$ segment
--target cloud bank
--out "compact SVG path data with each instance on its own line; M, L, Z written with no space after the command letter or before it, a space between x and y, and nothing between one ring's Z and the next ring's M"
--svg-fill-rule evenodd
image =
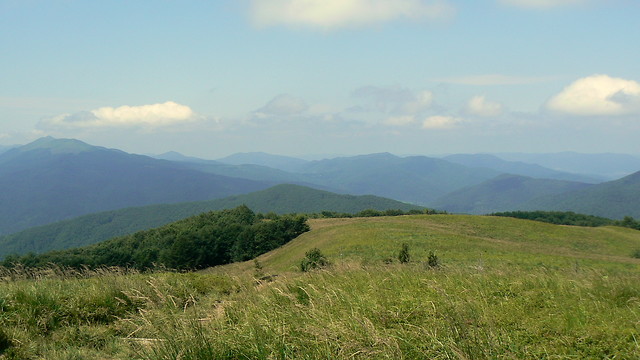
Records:
M640 114L640 83L635 81L618 78L614 78L607 75L595 75L583 78L577 80L568 86L561 92L549 100L545 107L554 112L579 116L603 116L635 114Z
M94 110L81 112L73 114L64 114L51 118L45 119L40 123L46 127L81 128L129 127L141 126L150 127L161 127L194 121L197 116L188 106L183 105L170 101L169 102L147 105L136 106L102 107Z
M264 26L288 25L327 29L362 26L392 21L400 19L423 20L431 20L449 18L454 12L454 8L445 0L251 0L251 15L256 25Z

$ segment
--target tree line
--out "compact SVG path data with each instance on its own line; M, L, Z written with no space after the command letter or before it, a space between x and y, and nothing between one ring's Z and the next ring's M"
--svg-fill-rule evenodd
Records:
M126 267L143 270L158 268L167 268L179 270L193 270L250 259L283 245L308 230L307 217L303 215L271 215L267 217L257 215L245 205L233 209L208 212L154 229L142 231L126 236L119 237L89 246L72 249L46 252L42 254L10 255L5 258L0 265L10 267L20 264L26 267L44 267L53 264L71 268L113 266Z
M570 212L554 211L512 211L510 212L502 212L490 214L492 216L500 216L531 220L544 222L561 225L588 226L588 227L611 226L620 226L640 230L640 221L636 220L632 217L628 216L624 217L623 220L615 220L607 218Z

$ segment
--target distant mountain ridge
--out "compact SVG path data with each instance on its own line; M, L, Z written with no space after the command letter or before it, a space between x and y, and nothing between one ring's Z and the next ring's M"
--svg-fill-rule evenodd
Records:
M296 172L303 165L307 163L307 161L302 159L286 156L269 154L262 152L249 152L247 153L238 153L216 160L219 162L234 165L244 165L248 164L255 165L259 165L281 170L291 172Z
M616 219L621 219L625 216L631 216L635 218L640 218L640 171L632 174L620 179L599 184L583 189L564 193L552 196L541 197L530 202L524 210L547 210L570 211Z
M588 188L595 185L583 183L549 179L537 179L516 175L501 175L477 185L458 190L444 196L435 201L432 206L449 212L471 214L486 214L495 212L519 210L529 208L528 203L542 196L554 196L568 192Z
M90 145L78 140L46 137L23 146L10 149L0 154L0 186L7 191L0 192L0 234L14 233L23 229L97 212L155 204L210 200L262 190L277 184L296 184L341 194L374 195L408 203L463 212L526 210L566 210L615 218L638 213L628 199L635 199L635 188L627 186L623 200L617 200L602 194L596 196L600 199L575 209L573 197L592 197L582 186L558 179L582 179L593 182L588 176L571 174L517 161L509 161L493 156L460 154L444 159L422 156L401 157L388 153L381 153L311 161L263 153L248 153L236 154L218 161L190 157L174 152L158 155L159 159ZM563 153L560 163L574 158L595 159L600 170L618 170L635 166L634 156L615 156L617 164L598 164L598 155ZM528 174L536 178L525 179L514 177L498 178L506 173ZM605 212L601 208L621 210ZM221 160L243 164L222 163ZM549 154L540 155L548 160ZM614 155L606 154L605 160ZM627 159L629 164L619 163Z
M494 155L488 154L456 154L442 158L448 161L463 165L470 167L482 167L492 169L503 173L530 177L540 179L550 179L572 181L590 183L598 183L603 181L603 178L599 178L550 169L536 164L527 163L520 161L510 161L504 160Z
M586 154L571 152L562 152L560 153L534 154L520 153L505 153L493 154L503 159L511 161L520 161L528 163L537 164L551 169L590 176L602 177L606 180L614 180L631 174L640 171L640 156L635 155L607 153L593 154Z
M323 211L346 213L356 213L368 209L381 210L396 209L405 211L423 208L393 200L374 196L362 196L342 195L296 185L283 184L256 192L208 201L187 203L156 205L116 210L86 215L76 218L29 229L13 234L0 237L0 258L11 253L44 252L51 250L85 246L115 237L130 234L137 231L157 227L201 213L216 210L230 209L245 204L254 211L263 213L274 212L279 214L296 213L317 213Z
M343 192L353 194L373 194L415 204L427 205L438 197L455 190L478 183L496 176L501 173L490 169L477 169L451 163L445 160L420 156L400 157L387 153L365 155L313 161L302 166L299 172L305 174L310 183L320 183Z
M153 159L146 156L129 154L121 151L92 146L77 140L65 139L43 138L26 145L12 149L0 155L0 188L8 190L0 192L0 234L12 233L23 229L90 213L133 206L139 206L157 203L170 203L211 199L264 189L274 184L205 173L189 169L168 161Z

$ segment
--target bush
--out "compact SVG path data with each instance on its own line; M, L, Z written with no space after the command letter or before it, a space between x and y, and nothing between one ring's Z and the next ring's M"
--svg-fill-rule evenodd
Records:
M403 243L400 251L398 255L398 259L401 264L404 264L409 262L410 261L410 257L408 244L404 243Z
M330 263L317 247L306 252L304 260L303 258L299 264L301 272L306 272L310 270L325 267Z
M439 258L435 255L433 251L430 251L428 257L427 263L429 267L434 268L434 267L438 267L440 264Z
M640 249L636 249L632 254L632 257L638 259L640 259Z

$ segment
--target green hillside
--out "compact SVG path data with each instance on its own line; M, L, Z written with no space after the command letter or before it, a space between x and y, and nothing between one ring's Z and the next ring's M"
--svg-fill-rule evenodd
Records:
M640 231L613 227L587 228L555 225L510 218L451 215L421 215L390 217L310 220L311 230L253 262L232 264L196 273L128 273L122 269L75 272L58 268L33 272L0 270L0 306L0 355L10 359L44 358L49 359L353 359L630 359L640 358L638 310L640 303L640 259L635 257L640 245ZM317 247L331 264L326 268L303 273L297 269L306 252ZM411 261L399 264L398 251L407 243ZM430 251L436 255L440 265L430 266L427 262Z
M13 253L22 254L30 252L40 253L57 249L64 249L89 245L114 237L130 234L136 231L153 228L194 215L209 211L233 208L245 204L254 211L263 213L274 212L279 214L294 213L316 213L324 211L355 213L368 209L382 210L399 209L404 211L421 208L413 205L374 196L360 196L342 195L295 185L282 184L262 191L203 202L155 205L104 212L82 216L77 218L29 229L13 234L0 237L0 258Z
M544 196L553 196L563 193L587 188L592 185L578 182L547 179L536 179L528 177L515 175L502 175L477 185L458 190L439 198L430 205L434 207L455 213L484 214L501 211L516 210L520 209L531 200Z
M280 271L295 269L300 258L311 248L318 247L334 261L339 259L370 263L382 262L385 258L394 258L403 242L410 246L415 259L426 260L429 251L435 251L448 265L501 267L507 264L528 269L543 265L550 268L560 268L578 263L639 270L640 262L630 256L640 245L640 232L632 229L613 227L589 227L565 226L501 217L465 215L418 215L394 217L344 219L310 220L312 231L291 242L287 246L260 257L264 264Z
M132 268L140 270L154 269L158 267L182 270L192 270L250 259L258 255L279 247L309 229L304 216L298 215L270 216L268 220L260 218L245 205L232 209L205 213L187 218L158 228L142 231L126 236L115 238L89 246L63 250L52 251L36 255L31 253L23 256L8 256L2 263L5 267L23 266L29 268L41 268L54 264L59 266L77 268L87 267L94 268L114 266Z
M526 204L522 209L525 210L548 210L571 211L616 219L621 219L626 216L631 216L635 218L640 218L640 171L618 180L602 183L583 189L553 196L547 196L535 199Z

